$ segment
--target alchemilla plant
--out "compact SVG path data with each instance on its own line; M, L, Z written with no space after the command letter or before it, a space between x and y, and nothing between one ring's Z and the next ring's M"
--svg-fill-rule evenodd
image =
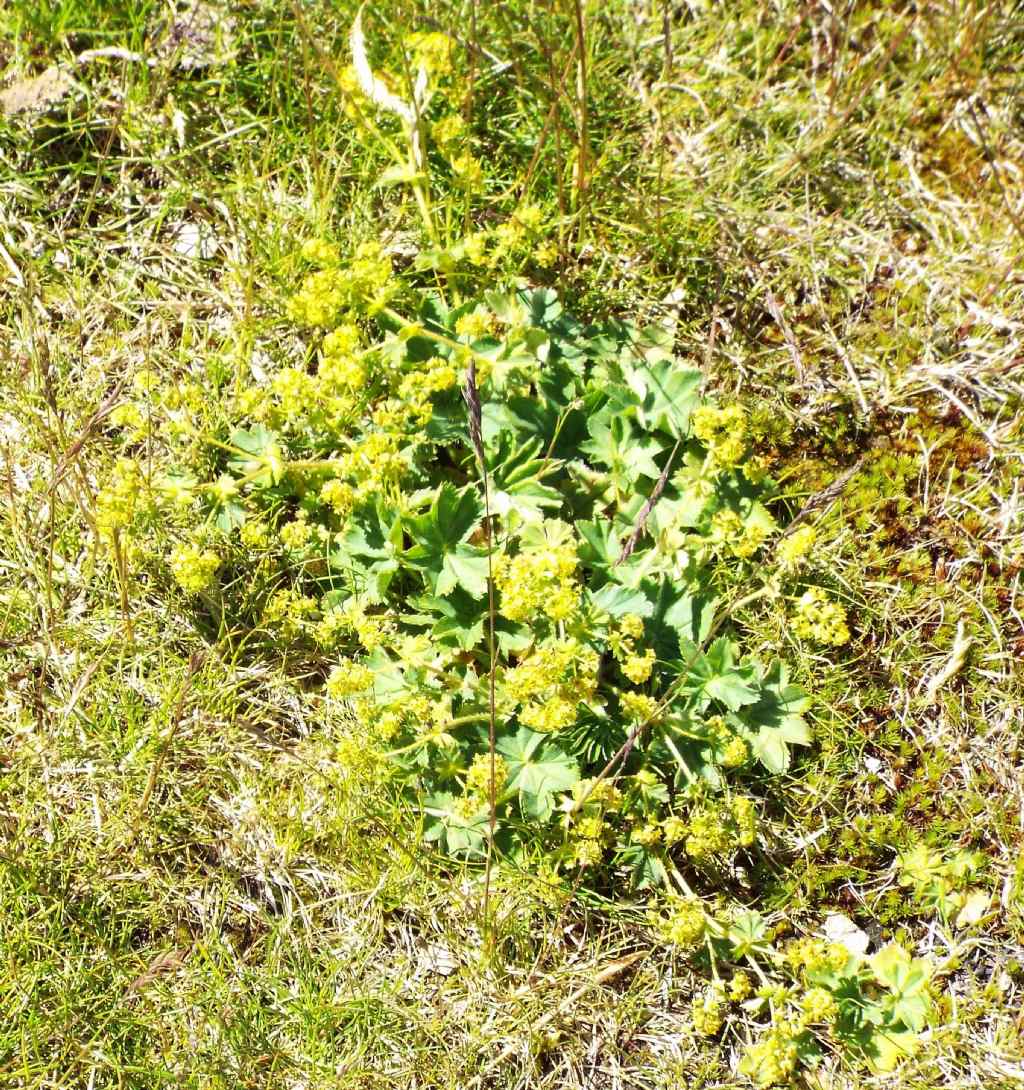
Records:
M453 858L490 867L506 860L603 891L650 890L652 927L711 971L711 987L693 1006L697 1033L724 1033L732 1008L767 1018L764 1035L748 1045L741 1069L762 1086L783 1081L825 1043L854 1045L881 1067L906 1050L927 1016L927 969L896 948L871 960L819 942L778 950L762 918L715 901L732 862L757 848L765 773L780 774L812 736L804 717L810 701L781 660L749 652L731 619L739 608L768 596L788 600L794 635L823 647L844 645L850 636L843 607L805 575L815 533L806 525L782 535L769 508L773 492L742 407L703 399L701 372L675 357L670 333L625 322L586 326L564 310L555 292L529 280L555 256L545 211L518 204L498 226L467 230L484 178L461 117L446 105L445 86L454 61L448 39L422 34L409 42L406 96L370 67L357 23L353 68L341 76L353 120L395 155L385 182L407 186L423 225L419 258L400 271L382 244L314 237L299 245L282 315L308 344L307 358L242 382L224 378L214 407L196 375L163 385L143 380L113 417L125 449L97 498L96 529L123 582L150 562L143 547L153 526L173 526L178 543L151 574L174 581L199 610L246 648L269 642L310 664L324 698L345 711L360 749L374 753L408 800L409 824Z
M264 587L252 626L331 662L324 693L352 712L362 737L386 753L425 819L427 836L456 856L482 858L490 840L502 855L608 875L627 872L634 887L687 885L683 871L709 875L757 838L757 803L741 786L749 768L786 769L791 746L809 743L806 694L790 682L784 663L750 657L723 625L737 598L785 593L781 566L770 559L775 524L763 502L771 487L751 453L743 412L700 403L700 373L675 361L663 334L622 324L596 331L571 319L548 290L489 292L451 308L437 295L396 278L378 248L362 245L347 263L333 247L319 240L302 251L312 265L289 309L317 334L314 368L290 367L238 393L219 433L191 427L188 385L150 392L171 441L168 467L145 482L143 466L126 461L101 496L101 523L112 540L133 536L152 518L169 518L190 529L167 559L169 572L187 593L217 597L226 611L243 588ZM798 579L798 556L790 548L785 567Z

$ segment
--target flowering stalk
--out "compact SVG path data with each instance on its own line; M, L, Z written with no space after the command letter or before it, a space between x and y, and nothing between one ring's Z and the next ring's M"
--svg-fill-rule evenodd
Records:
M489 782L489 833L487 851L483 913L484 930L488 930L492 857L497 818L495 687L496 655L495 648L495 608L492 533L488 477L482 435L482 413L479 391L477 386L475 359L471 356L468 363L463 395L467 407L470 438L479 464L484 496L484 523L487 551L488 635L488 695L489 707L488 730Z
M362 7L353 22L350 37L350 44L354 67L360 88L370 101L380 108L397 116L401 120L409 148L409 157L407 161L396 155L397 164L408 171L408 181L413 191L428 236L436 243L438 238L430 203L422 181L426 169L423 132L423 112L429 100L426 67L420 67L412 87L411 102L407 102L391 92L373 72L367 56L362 23Z

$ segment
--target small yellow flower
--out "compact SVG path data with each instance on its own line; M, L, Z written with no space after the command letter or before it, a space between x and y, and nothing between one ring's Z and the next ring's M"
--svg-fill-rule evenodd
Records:
M641 684L647 681L651 674L656 658L654 650L649 648L642 654L630 655L622 665L623 672L629 680L635 684Z
M638 639L642 637L644 633L644 625L643 618L635 614L625 614L620 618L619 625L620 630L623 635L631 639Z
M372 670L365 665L349 660L344 660L333 669L327 680L326 687L328 694L335 699L344 699L364 693L371 689L374 683L374 676Z
M323 484L320 491L320 498L325 503L339 516L344 517L350 513L355 503L355 490L351 484L337 479L332 479Z
M777 556L781 566L785 569L795 568L799 563L812 549L816 541L816 532L812 526L802 526L795 530L778 544L777 551Z
M494 331L495 325L494 315L483 307L477 307L471 311L461 316L456 321L455 326L456 334L470 342L486 337Z
M580 839L574 843L574 862L579 866L584 868L599 865L603 858L603 850L599 841L591 839Z
M711 990L703 996L695 998L691 1006L691 1015L695 1031L704 1036L714 1036L720 1030L724 1020L724 1014L721 998Z
M335 266L339 264L340 258L337 246L322 238L312 238L303 243L300 253L304 260L321 267Z
M719 763L725 768L735 768L745 764L749 757L749 748L744 740L737 735L733 735L726 743L721 752Z
M469 151L454 156L449 160L455 180L466 191L473 192L481 189L483 185L484 174L482 164Z
M685 821L676 815L673 815L664 820L662 827L664 840L667 846L671 846L680 841L687 833L688 827Z
M838 1012L838 1006L832 994L822 987L811 987L804 995L800 1003L801 1021L807 1025L831 1022L836 1016Z
M414 68L423 68L432 76L442 79L451 74L453 66L451 61L455 42L450 37L440 32L416 32L406 36L405 45L411 54Z
M465 789L467 793L482 795L489 795L491 779L491 755L487 753L482 753L475 756L466 774ZM508 774L506 761L502 756L496 754L493 759L494 765L494 782L496 791L500 792L506 782Z
M540 529L541 542L524 547L514 558L502 553L495 560L494 571L495 581L501 595L500 612L513 622L530 620L542 613L555 621L567 619L578 608L579 596L574 577L578 566L575 541L571 537L568 526L558 520L545 520Z
M756 838L757 824L756 808L752 799L743 796L732 799L732 806L733 818L737 827L737 841L741 846L748 847L753 844Z
M120 403L110 414L108 418L112 426L132 431L136 431L142 428L144 424L144 417L138 406L131 402Z
M823 644L834 646L842 646L849 642L850 636L845 610L838 603L831 601L820 587L811 587L801 596L796 605L792 626L794 633L803 638L808 638Z
M558 260L558 246L554 241L548 240L537 245L533 252L533 260L542 268L550 268Z
M481 266L487 263L487 251L488 237L486 232L481 231L472 233L464 238L456 249L456 255L462 257L472 265Z
M753 991L753 986L750 978L746 971L736 971L730 981L729 988L729 998L735 1002L741 1002L750 996Z
M703 906L697 898L682 898L674 897L669 900L669 913L667 917L662 917L656 921L658 928L665 939L673 944L686 949L695 947L703 937L706 926L706 918Z
M117 464L110 479L97 495L95 516L97 531L103 536L112 537L115 533L129 528L142 501L144 490L144 479L138 463L130 459L120 459Z
M633 829L631 835L631 840L645 847L651 847L660 841L662 834L661 828L657 824L649 823Z
M647 694L631 692L621 692L620 697L620 703L625 716L631 721L639 723L654 719L658 712L659 704L657 700Z
M580 818L576 823L574 831L576 836L583 839L599 840L604 833L605 826L604 819L598 815L589 815Z
M263 522L256 520L247 520L241 528L239 534L241 542L251 548L264 548L270 543L270 528Z
M280 528L279 537L284 547L290 550L299 550L303 548L310 542L312 535L312 528L302 513L300 515Z
M739 1064L739 1071L753 1080L758 1087L766 1087L788 1082L796 1068L798 1056L798 1046L792 1029L784 1025L777 1025L768 1030L761 1039L747 1049Z
M744 411L739 405L731 405L721 409L706 405L696 409L692 415L691 424L693 434L704 443L715 466L725 469L733 468L741 461L747 445L747 419Z
M539 733L554 733L572 726L576 719L576 707L572 702L560 696L554 696L541 703L531 703L523 708L519 715L520 723Z
M196 544L183 544L174 549L170 558L170 564L172 575L181 587L189 593L198 593L210 585L221 563L220 558L213 551L200 549Z

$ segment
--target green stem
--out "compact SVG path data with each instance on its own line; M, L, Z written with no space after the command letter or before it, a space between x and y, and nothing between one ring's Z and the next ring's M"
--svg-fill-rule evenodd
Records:
M439 333L428 329L408 320L398 312L386 306L381 308L380 312L395 322L406 328L415 328L417 335L445 346L455 351L468 353L475 358L490 364L489 358L475 352L470 346Z
M477 722L487 722L491 716L489 710L460 716L448 721L443 728L445 730ZM427 735L403 747L387 752L384 756L389 759L414 750L429 743L437 735Z

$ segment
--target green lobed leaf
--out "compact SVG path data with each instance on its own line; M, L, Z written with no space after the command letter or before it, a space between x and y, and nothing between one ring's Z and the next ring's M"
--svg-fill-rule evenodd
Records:
M635 372L644 391L644 398L640 411L640 420L648 428L666 431L677 439L688 435L690 414L699 402L698 391L703 378L699 371L681 368L673 359L661 359Z
M550 816L553 809L553 797L557 792L569 790L579 779L579 769L576 761L555 744L549 741L548 736L521 726L515 734L499 740L496 747L508 764L509 788L518 791L525 812L542 820Z

